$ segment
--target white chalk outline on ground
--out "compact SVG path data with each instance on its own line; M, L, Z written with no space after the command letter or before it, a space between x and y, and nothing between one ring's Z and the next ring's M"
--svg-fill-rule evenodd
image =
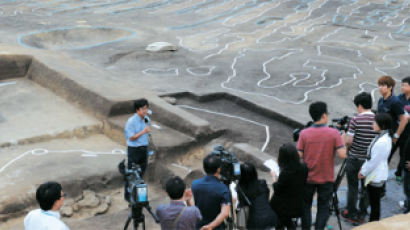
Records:
M37 148L39 149L33 149L25 152L16 157L8 162L2 167L0 169L0 173L2 172L11 165L15 162L22 158L31 153L32 155L36 156L45 155L51 153L76 153L80 152L84 153L80 156L85 157L96 157L99 155L126 155L126 154L125 150L119 149L114 149L110 152L97 152L86 150L81 149L75 150L49 150L41 148Z
M10 82L6 82L0 83L0 87L2 87L10 85L14 85L17 83L14 81Z
M265 128L266 133L266 137L265 142L261 149L261 150L263 153L266 149L270 141L270 132L269 128L271 128L267 125L259 122L258 121L250 120L246 118L229 114L225 113L222 113L209 110L201 108L194 107L187 105L176 105L179 107L193 110L200 111L208 113L226 117L237 119L257 125Z

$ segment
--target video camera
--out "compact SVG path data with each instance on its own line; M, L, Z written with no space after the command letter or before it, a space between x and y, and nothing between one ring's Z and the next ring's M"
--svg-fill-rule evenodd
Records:
M125 160L123 160L118 165L120 173L124 176L125 181L125 185L124 198L132 205L144 205L148 204L148 199L147 186L143 179L142 179L140 175L141 173L141 169L139 165L133 164L131 169L127 169L125 166Z
M350 117L346 115L341 118L332 119L332 124L333 125L329 126L337 129L340 131L344 131L347 132L348 128L350 123L351 117ZM336 125L333 124L336 123Z
M293 130L293 138L294 142L297 142L299 138L300 134L302 130L307 128L311 126L314 123L311 121L309 121L306 125L301 128L297 128Z
M216 145L211 153L211 154L219 156L221 160L221 179L225 182L229 182L229 183L236 180L239 180L241 174L240 165L239 161L236 158L233 154L226 151L224 147L221 145Z

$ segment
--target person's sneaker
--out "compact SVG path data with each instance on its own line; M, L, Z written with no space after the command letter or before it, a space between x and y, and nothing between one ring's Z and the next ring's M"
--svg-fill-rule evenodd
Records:
M399 201L398 204L400 208L401 209L405 209L405 201Z
M357 220L355 221L359 223L364 223L367 215L367 213L358 213L356 217L353 219Z
M355 223L357 222L354 217L354 215L350 215L347 209L343 209L340 214L345 220L351 223Z

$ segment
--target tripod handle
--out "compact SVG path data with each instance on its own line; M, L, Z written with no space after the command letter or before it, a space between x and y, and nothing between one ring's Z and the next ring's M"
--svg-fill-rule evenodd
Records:
M156 223L160 223L160 221L158 217L155 213L152 212L152 208L148 205L147 205L143 207L147 208L146 209L151 215L155 221Z

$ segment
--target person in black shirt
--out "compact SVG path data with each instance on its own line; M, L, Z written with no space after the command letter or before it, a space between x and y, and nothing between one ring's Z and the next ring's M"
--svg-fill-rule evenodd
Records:
M388 76L383 76L378 79L379 90L382 96L378 102L378 113L386 113L390 114L393 120L393 140L394 144L391 152L389 158L389 163L398 147L400 149L400 161L397 167L397 171L395 173L399 180L401 180L401 176L403 160L404 151L403 150L404 146L399 145L404 142L405 135L403 138L400 138L408 122L408 121L404 112L404 108L398 97L394 95L393 90L395 85L395 81L392 77Z
M285 226L289 229L296 229L291 220L293 218L301 217L303 213L303 208L304 202L303 198L307 176L308 176L308 169L305 164L301 163L299 155L296 148L293 144L288 143L281 146L279 150L278 164L280 168L280 173L277 182L273 184L274 193L270 202L272 208L278 216L279 222L275 229L281 229Z
M265 180L258 180L258 175L256 169L254 165L250 163L242 163L240 167L241 169L241 174L238 185L242 190L245 195L251 203L249 207L249 216L247 222L247 229L265 229L274 227L277 223L275 214L271 208L269 204L269 188L268 188ZM239 207L247 206L246 201L241 192L238 192Z

